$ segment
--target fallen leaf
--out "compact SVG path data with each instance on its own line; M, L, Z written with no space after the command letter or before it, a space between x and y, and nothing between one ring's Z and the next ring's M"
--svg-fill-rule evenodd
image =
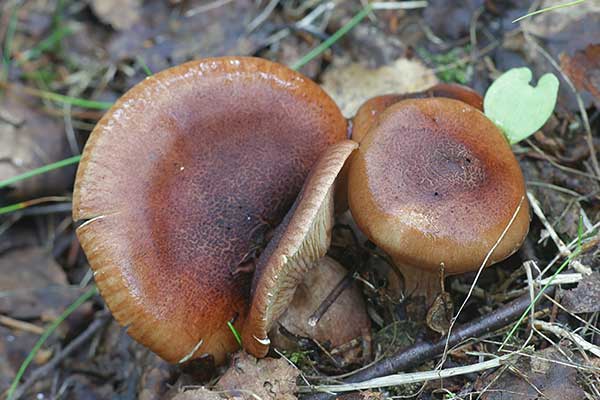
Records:
M131 28L139 19L140 8L141 4L141 0L92 0L91 5L92 9L98 18L102 21L110 25L117 30L125 30Z
M391 64L375 69L369 69L357 63L340 66L333 65L327 69L323 75L323 88L337 103L346 117L352 117L363 102L373 97L385 94L396 93L400 94L420 91L428 88L437 83L434 72L426 67L419 61L401 58Z
M593 96L597 108L600 108L600 43L593 45L588 45L585 49L577 51L573 57L563 53L560 58L561 68L569 77L578 90L584 90L588 92Z
M260 29L249 35L246 31L246 26L259 12L253 0L240 0L225 2L216 7L206 7L206 1L186 1L175 8L166 1L143 2L139 20L128 29L114 33L109 40L107 48L112 61L117 62L131 59L138 56L155 72L200 57L220 56L230 54L252 54L256 48L257 38L262 34Z
M575 289L568 290L564 295L562 305L570 311L574 313L591 313L600 311L600 272L594 271L591 275L585 276Z
M436 297L432 304L427 312L426 319L427 326L434 331L443 335L447 333L453 317L454 306L450 294L445 291L436 296Z
M200 389L191 390L182 392L173 397L171 400L222 400L227 397L221 397L218 393L211 391L207 389L202 388Z
M25 102L13 91L6 91L0 101L0 181L10 178L33 169L71 156L62 123L38 111L40 105ZM70 188L74 174L74 167L68 167L57 170L13 184L7 189L0 189L0 193L7 190L11 198L22 199L36 196L63 193Z
M46 287L50 285L67 285L67 279L63 270L54 260L51 253L46 249L39 247L29 247L21 249L16 249L3 254L0 258L0 275L2 278L0 281L0 291L8 291L20 289L37 289Z
M501 368L494 372L479 379L475 385L476 390L485 390L481 396L482 400L535 400L542 399L546 400L585 399L585 393L577 383L577 369L564 364L570 362L563 354L570 354L569 350L564 348L558 349L553 346L533 354L529 357L519 357L509 369Z
M216 384L218 388L229 392L230 395L249 400L257 397L263 399L292 400L297 399L294 395L297 389L296 380L299 375L299 371L285 360L281 359L266 358L258 360L244 352L238 352L232 358L232 362L230 367Z

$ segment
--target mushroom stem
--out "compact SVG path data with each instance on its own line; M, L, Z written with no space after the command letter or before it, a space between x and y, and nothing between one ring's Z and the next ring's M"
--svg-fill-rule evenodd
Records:
M442 279L439 272L434 272L422 269L399 262L395 259L395 264L402 274L404 279L404 295L409 299L409 303L424 307L424 315L432 304L437 296L443 291L442 283Z

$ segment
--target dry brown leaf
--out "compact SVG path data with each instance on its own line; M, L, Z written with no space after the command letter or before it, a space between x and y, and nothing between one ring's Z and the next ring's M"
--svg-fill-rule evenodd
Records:
M594 98L596 104L600 109L600 43L593 45L589 45L582 51L577 51L573 57L563 53L560 58L561 68L569 77L578 90L584 90L590 93Z
M221 378L217 384L218 388L228 392L229 396L244 399L256 399L253 394L264 400L270 399L285 400L293 400L297 398L294 395L297 389L296 380L299 375L299 371L285 360L281 359L266 358L258 360L244 352L238 352L232 358L232 363L230 367Z
M562 304L565 308L574 313L590 313L600 311L600 272L596 271L591 274L591 275L584 277L584 279L578 283L578 285L575 289L569 290L565 293Z
M407 93L420 91L430 87L438 82L434 72L418 61L401 58L391 64L375 69L369 69L357 63L341 66L334 65L327 69L323 75L323 88L337 103L346 117L352 117L363 102L375 96L392 93Z
M125 30L131 28L140 18L140 12L141 0L92 0L91 5L92 9L98 18L105 23L110 25L117 30Z
M532 400L543 399L548 400L585 399L585 393L577 383L577 369L565 365L570 361L562 354L570 354L569 349L550 347L535 353L530 357L520 357L510 369L501 368L492 374L487 375L476 382L476 390L487 390L481 395L482 400Z
M27 103L13 91L6 91L0 103L0 181L42 166L63 159L72 155L69 151L65 132L62 123L39 112L40 105ZM58 194L64 192L70 187L74 174L74 167L61 169L14 184L8 191L11 197L22 199L42 195Z
M68 285L66 276L63 270L54 260L50 252L40 247L29 247L22 249L18 249L5 253L0 258L0 287L0 291L8 291L20 289L37 289L46 287L50 285Z
M191 390L182 392L173 397L171 400L223 400L225 397L221 397L218 393L211 391L207 389L202 388L200 389Z

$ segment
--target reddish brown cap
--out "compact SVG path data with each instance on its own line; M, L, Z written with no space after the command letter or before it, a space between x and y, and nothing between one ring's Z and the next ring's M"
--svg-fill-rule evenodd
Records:
M408 99L439 97L449 98L462 101L476 108L483 112L483 97L471 88L462 85L450 83L439 83L424 91L404 94L391 94L379 96L370 99L361 105L353 119L352 135L352 139L360 143L370 128L377 120L380 114L390 106L400 101Z
M518 249L528 231L529 223L528 205L525 199L525 184L520 168L504 135L483 113L461 101L444 98L404 100L387 108L363 140L358 151L353 155L349 169L349 201L351 212L361 230L398 263L435 272L444 263L446 273L453 274L477 269L518 210L516 217L506 235L493 253L488 265L503 259Z
M346 160L358 145L354 141L346 140L328 148L313 168L300 194L261 256L256 267L252 288L252 302L246 323L243 330L243 345L247 351L257 357L265 357L270 343L267 335L273 324L283 313L291 301L297 286L303 281L305 272L319 259L325 255L330 243L334 217L333 210L334 183Z
M257 227L266 223L277 225L296 197L311 167L326 147L346 137L346 123L340 111L328 95L309 79L283 66L263 59L240 57L207 58L184 64L151 76L127 92L100 121L89 138L79 168L75 185L73 218L86 221L78 228L78 235L95 275L100 291L119 323L127 327L130 335L168 361L178 362L209 353L220 363L237 345L227 325L231 320L239 330L245 319L250 291L249 275L235 276L231 273L255 246Z

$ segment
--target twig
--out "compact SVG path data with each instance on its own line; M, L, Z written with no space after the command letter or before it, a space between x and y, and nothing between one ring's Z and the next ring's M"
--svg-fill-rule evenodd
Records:
M438 379L442 379L455 376L462 375L498 367L502 365L505 361L519 353L512 353L491 360L461 367L450 368L442 370L434 370L430 371L390 375L358 383L352 383L336 385L322 385L307 387L300 387L298 391L303 392L314 390L332 392L341 392L393 386L422 382Z
M535 327L544 330L553 334L559 337L567 339L571 341L580 347L584 350L589 352L593 354L597 357L600 357L600 347L588 342L583 338L577 334L569 331L557 325L542 321L535 321Z
M485 315L472 322L456 327L448 339L443 338L435 342L423 342L417 343L391 356L376 363L345 380L344 383L355 383L387 375L419 365L441 354L447 345L454 346L470 338L481 336L501 328L520 317L529 306L531 301L529 293L498 309L490 314ZM323 392L307 396L303 400L321 400L328 399L332 396ZM553 288L548 288L545 293L549 294L553 293Z
M33 324L8 317L9 316L0 315L0 324L16 329L40 335L44 332L44 328L38 326Z
M109 313L103 313L92 322L78 337L71 341L68 345L52 358L49 362L35 370L30 374L28 379L14 392L12 399L17 400L32 386L55 369L62 361L91 338L109 319Z
M348 271L344 278L339 282L337 284L323 301L315 312L309 317L308 322L309 326L315 327L323 316L329 309L332 305L345 290L351 286L354 281L354 275L356 272L355 268L354 270Z
M572 255L572 251L565 244L560 238L552 226L547 219L542 210L536 197L532 193L528 191L527 194L530 204L535 214L540 220L553 241L559 250L561 256L568 257ZM573 260L570 266L578 272L584 275L589 275L593 272L590 267L584 265L580 262L576 260Z

